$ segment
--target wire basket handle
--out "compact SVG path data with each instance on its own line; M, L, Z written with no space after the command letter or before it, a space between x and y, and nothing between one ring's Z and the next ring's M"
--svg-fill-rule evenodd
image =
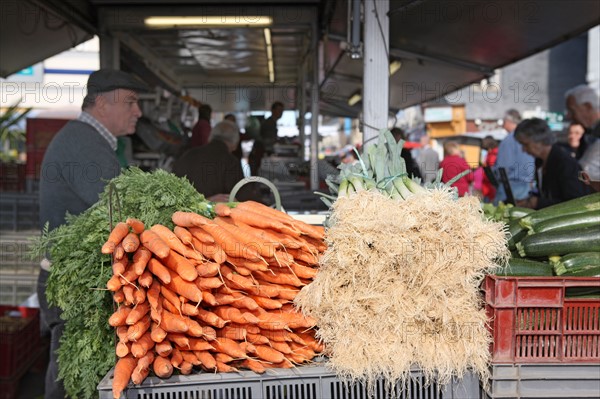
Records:
M262 177L254 176L250 177L247 177L241 180L235 185L231 191L229 198L229 202L236 202L235 196L241 187L248 183L262 183L266 185L270 188L274 195L275 199L275 209L281 211L281 200L279 192L275 185L270 181Z

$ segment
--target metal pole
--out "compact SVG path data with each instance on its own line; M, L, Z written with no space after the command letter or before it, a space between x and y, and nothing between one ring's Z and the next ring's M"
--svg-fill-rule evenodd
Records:
M299 99L298 107L299 109L299 119L298 123L299 133L300 148L299 157L303 160L305 160L306 151L305 150L305 143L306 139L305 130L305 121L306 99L306 62L304 59L299 66L299 78L298 91L297 91Z
M364 29L364 48L363 105L363 142L367 143L378 135L379 128L387 128L389 104L389 20L387 14L389 10L389 0L365 0Z
M311 95L311 139L310 176L310 187L312 191L317 190L319 186L318 167L318 129L319 107L319 77L318 34L317 18L315 18L312 27L312 46L313 59L312 72Z

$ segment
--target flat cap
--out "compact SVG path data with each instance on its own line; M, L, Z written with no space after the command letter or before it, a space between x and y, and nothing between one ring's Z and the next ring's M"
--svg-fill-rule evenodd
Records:
M118 89L128 89L137 92L146 92L150 90L145 84L131 75L120 70L108 69L101 69L90 74L87 84L87 94L90 95L112 91Z

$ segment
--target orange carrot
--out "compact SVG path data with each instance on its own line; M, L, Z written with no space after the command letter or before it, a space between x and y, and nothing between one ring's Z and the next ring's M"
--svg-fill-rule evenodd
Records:
M139 288L133 291L134 300L134 304L138 305L144 303L146 299L146 289L142 288Z
M267 344L267 346L270 342L268 338L262 335L258 334L250 333L248 331L247 336L247 341L253 344Z
M183 358L182 354L180 350L176 348L175 347L172 351L171 356L171 363L175 368L179 368L182 362L183 362Z
M198 273L196 269L192 263L185 258L174 251L170 251L168 256L162 260L163 264L169 268L174 271L184 280L192 282L198 277Z
M153 370L156 376L160 378L168 378L172 375L173 371L173 367L169 358L158 356L154 361L153 366Z
M139 235L143 232L145 228L144 224L141 220L134 218L129 218L128 217L125 223L130 227L133 232Z
M223 319L214 313L204 309L198 307L198 313L197 318L211 326L217 327L218 328L222 328L226 325L227 321Z
M315 278L317 273L317 269L301 265L297 263L292 263L290 266L295 275L300 278L313 279Z
M215 293L214 296L217 302L217 305L223 305L228 305L234 302L235 302L236 298L229 294L219 293ZM216 305L212 305L212 306L216 306Z
M169 255L170 249L168 245L152 230L145 230L140 236L141 242L145 247L158 257L162 259Z
M152 253L144 247L140 247L133 255L133 268L135 272L138 276L142 274L146 268L147 264L152 256Z
M158 281L154 279L147 292L147 298L149 303L152 308L156 308L158 306L159 298L160 291L162 286L161 285Z
M117 260L120 260L124 258L125 252L121 242L115 246L113 253L113 258Z
M167 339L174 343L176 345L180 348L185 349L190 349L190 343L189 339L185 334L177 333L169 333L167 337Z
M155 344L151 337L151 332L147 331L142 337L132 344L131 351L134 357L139 358L145 356L147 352L153 348Z
M150 315L151 318L153 322L155 322L159 324L162 322L162 317L163 307L161 302L160 300L155 308L151 306Z
M193 302L198 303L202 302L202 294L201 290L197 285L192 282L186 281L175 272L169 271L171 276L171 282L166 285L169 289Z
M291 354L292 350L289 345L285 342L274 341L270 341L270 346L274 349L284 354Z
M199 227L189 227L188 230L192 235L195 239L196 238L199 242L209 244L214 244L215 242L214 238L208 233L201 228ZM197 244L193 244L194 246Z
M188 331L188 326L184 318L176 314L170 312L166 310L163 310L162 315L162 321L160 325L164 330L168 332L179 333L184 333Z
M218 337L213 341L211 341L211 345L218 351L226 354L235 358L246 358L246 353L242 349L237 342L225 337Z
M263 374L266 370L266 369L262 363L253 359L247 358L242 361L241 364L243 366L258 374Z
M268 346L264 345L255 345L256 349L256 354L259 358L272 363L279 363L285 361L285 356L280 352Z
M215 203L214 210L214 211L218 216L222 217L226 217L230 215L231 213L231 208L225 203Z
M211 292L207 291L203 291L202 294L203 298L203 302L211 306L215 306L219 305L219 304L215 297Z
M189 345L191 350L196 351L201 351L214 350L213 346L203 338L190 338L189 341L190 341Z
M149 369L152 364L154 360L155 356L153 351L148 351L144 356L139 359L136 366L136 370L138 370Z
M180 366L179 370L182 375L190 375L193 369L193 364L186 361L183 361Z
M179 226L184 227L200 227L208 223L212 223L211 220L201 215L197 214L193 212L185 212L177 211L173 213L172 218L173 223Z
M208 326L202 326L203 334L203 338L207 340L207 341L211 341L217 338L216 330L212 327Z
M269 257L273 256L275 250L274 246L262 241L255 235L243 230L236 226L229 223L223 218L218 217L213 220L214 222L226 231L231 234L232 237L239 242L245 252L247 249L252 257L249 259L255 259L258 257L252 256L255 252L264 257ZM207 226L202 227L208 231ZM248 256L244 256L242 257L248 258Z
M199 312L197 307L189 303L185 303L181 305L181 312L183 315L190 316L197 316Z
M283 305L279 302L265 297L254 295L249 295L249 298L253 299L257 304L260 307L264 309L280 309Z
M115 225L115 226L109 235L108 239L102 247L101 252L104 254L109 254L113 253L115 248L123 239L129 232L129 228L126 223L120 222Z
M242 341L246 340L247 332L244 328L225 326L218 331L217 332L217 337L223 337L238 341Z
M136 367L132 373L131 380L133 384L138 385L142 383L149 374L149 370L148 368L142 369L140 369Z
M309 330L312 332L299 332L294 335L296 335L301 338L301 340L305 343L299 342L302 344L307 346L315 352L322 352L324 351L324 347L323 343L316 339L314 335L314 330Z
M289 285L297 287L302 287L300 286L306 285L294 275L290 273L286 273L278 270L279 271L275 274L264 272L257 272L259 271L253 273L256 278L265 281L275 284L280 284Z
M177 236L168 228L160 224L157 224L151 227L151 231L155 232L159 236L161 240L167 244L172 251L176 251L180 254L193 259L202 260L202 257L194 251L185 246Z
M236 285L239 289L249 290L253 288L254 282L250 279L246 277L240 275L233 272L231 268L230 268L225 265L221 265L221 273L223 277Z
M287 322L280 316L283 314L278 314L266 312L260 313L254 312L254 316L259 320L258 324L261 329L270 330L280 330L289 328Z
M173 347L170 341L168 340L164 340L161 342L156 344L155 347L155 352L161 357L166 357L170 355L172 353Z
M198 274L199 277L213 277L219 274L219 265L218 263L210 262L206 261L208 262L204 262L201 264L196 266L196 270Z
M249 246L242 242L227 229L215 223L203 225L202 228L213 236L216 242L225 252L228 256L241 257L253 260L258 260L261 256L256 248Z
M269 367L276 368L293 368L294 366L294 365L291 361L286 358L281 362L279 363L274 363L269 365ZM287 355L290 356L292 355Z
M128 342L127 335L128 326L124 325L123 325L116 327L116 333L118 338L120 342L126 343Z
M166 286L165 285L161 286L160 291L165 300L169 302L171 307L172 305L176 310L175 314L180 314L180 308L181 304L178 297L176 293L175 293L170 289ZM163 303L163 307L166 307L164 306L164 301Z
M246 323L254 324L258 324L258 319L253 315L240 312L237 308L229 306L219 306L212 309L215 314L221 318L226 321L232 321L236 323L243 324L248 324Z
M175 226L173 231L178 238L180 239L183 244L188 245L192 245L192 235L189 230L183 227L179 226Z
M122 287L125 298L125 305L134 305L135 301L133 294L134 288L134 286L130 285L125 285Z
M227 259L227 255L220 246L214 243L213 244L200 242L194 235L192 239L193 243L193 248L201 253L205 258L214 260L218 264L224 263Z
M238 369L234 367L228 365L224 363L217 361L216 362L216 368L217 372L221 373L236 372L238 371Z
M149 329L151 322L151 318L148 316L146 316L141 319L135 324L129 327L127 334L127 338L131 341L135 341L142 337L145 332Z
M263 213L258 213L248 210L238 209L237 207L231 210L231 218L237 223L238 221L246 224L252 226L263 229L272 229L289 235L293 237L299 237L301 233L297 230L290 227L290 226L279 220L274 219Z
M162 342L166 337L167 336L167 332L159 326L159 324L155 322L152 323L151 336L152 340L156 343Z
M316 264L317 264L318 261L318 257L314 254L303 250L297 249L289 249L287 252L295 258L293 259L299 260L311 265Z
M133 233L129 233L123 238L122 243L123 248L126 253L131 253L135 252L138 248L140 244L140 241L137 234Z
M120 304L124 302L125 300L125 296L123 292L122 288L117 291L113 293L113 299L115 303Z
M248 269L252 271L269 271L269 266L262 261L254 261L243 258L231 257L227 257L227 263L228 263L236 267L243 267Z
M193 337L200 337L204 336L204 332L203 328L199 323L192 319L185 317L184 318L184 319L188 327L187 334Z
M131 344L130 343L118 342L116 346L116 350L115 351L117 356L121 358L127 356L130 352L130 348Z
M147 270L145 270L138 278L138 283L143 287L149 288L153 282L154 280L152 274Z
M119 326L126 325L126 321L127 317L133 308L126 306L120 306L109 318L108 322L110 326L115 327Z
M280 295L280 286L268 283L263 282L254 286L252 290L247 291L255 295L259 295L268 298L272 298L276 297Z
M114 261L112 265L113 274L118 275L124 274L129 262L127 257Z
M243 341L239 343L239 344L242 349L243 350L248 354L252 354L256 353L256 348L253 344L246 341Z
M265 329L261 329L260 334L265 337L271 342L292 342L293 340L291 333L285 330L281 329L271 330Z
M189 351L182 351L181 353L184 361L185 361L192 364L193 365L199 365L202 363L201 362L194 353L195 352Z
M215 354L215 360L218 362L224 363L226 364L231 362L235 360L233 357L224 353L223 353L220 352Z
M112 390L114 399L119 399L123 390L125 389L128 384L135 367L138 361L130 355L128 355L118 360L115 366Z
M197 288L202 291L217 288L223 285L223 284L222 280L218 277L210 277L202 278L200 277L196 279L195 283Z
M202 350L198 350L193 352L195 353L195 354L205 368L209 369L213 369L216 368L216 363L215 359L209 352L205 350L201 351Z
M134 308L129 313L126 319L126 324L129 325L133 325L136 323L144 316L150 311L150 306L148 302L145 302L138 305Z
M165 284L169 284L171 281L171 276L167 267L166 267L158 260L152 257L149 261L147 266L149 271L161 280Z
M118 291L122 286L119 275L113 275L108 281L106 285L107 289L114 292Z

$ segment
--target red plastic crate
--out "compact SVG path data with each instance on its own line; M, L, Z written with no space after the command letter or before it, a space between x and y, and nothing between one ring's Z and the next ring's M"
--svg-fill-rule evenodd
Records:
M600 277L504 277L491 275L486 277L484 284L487 314L493 334L492 353L492 363L587 363L600 361L600 301L596 298L566 298L566 288L579 287L600 288Z
M25 371L30 366L32 361L39 353L40 330L39 325L39 309L35 308L8 306L1 305L0 308L0 316L4 317L8 316L10 312L20 312L21 316L27 320L15 331L7 331L8 322L0 321L0 378L10 378L17 377Z

